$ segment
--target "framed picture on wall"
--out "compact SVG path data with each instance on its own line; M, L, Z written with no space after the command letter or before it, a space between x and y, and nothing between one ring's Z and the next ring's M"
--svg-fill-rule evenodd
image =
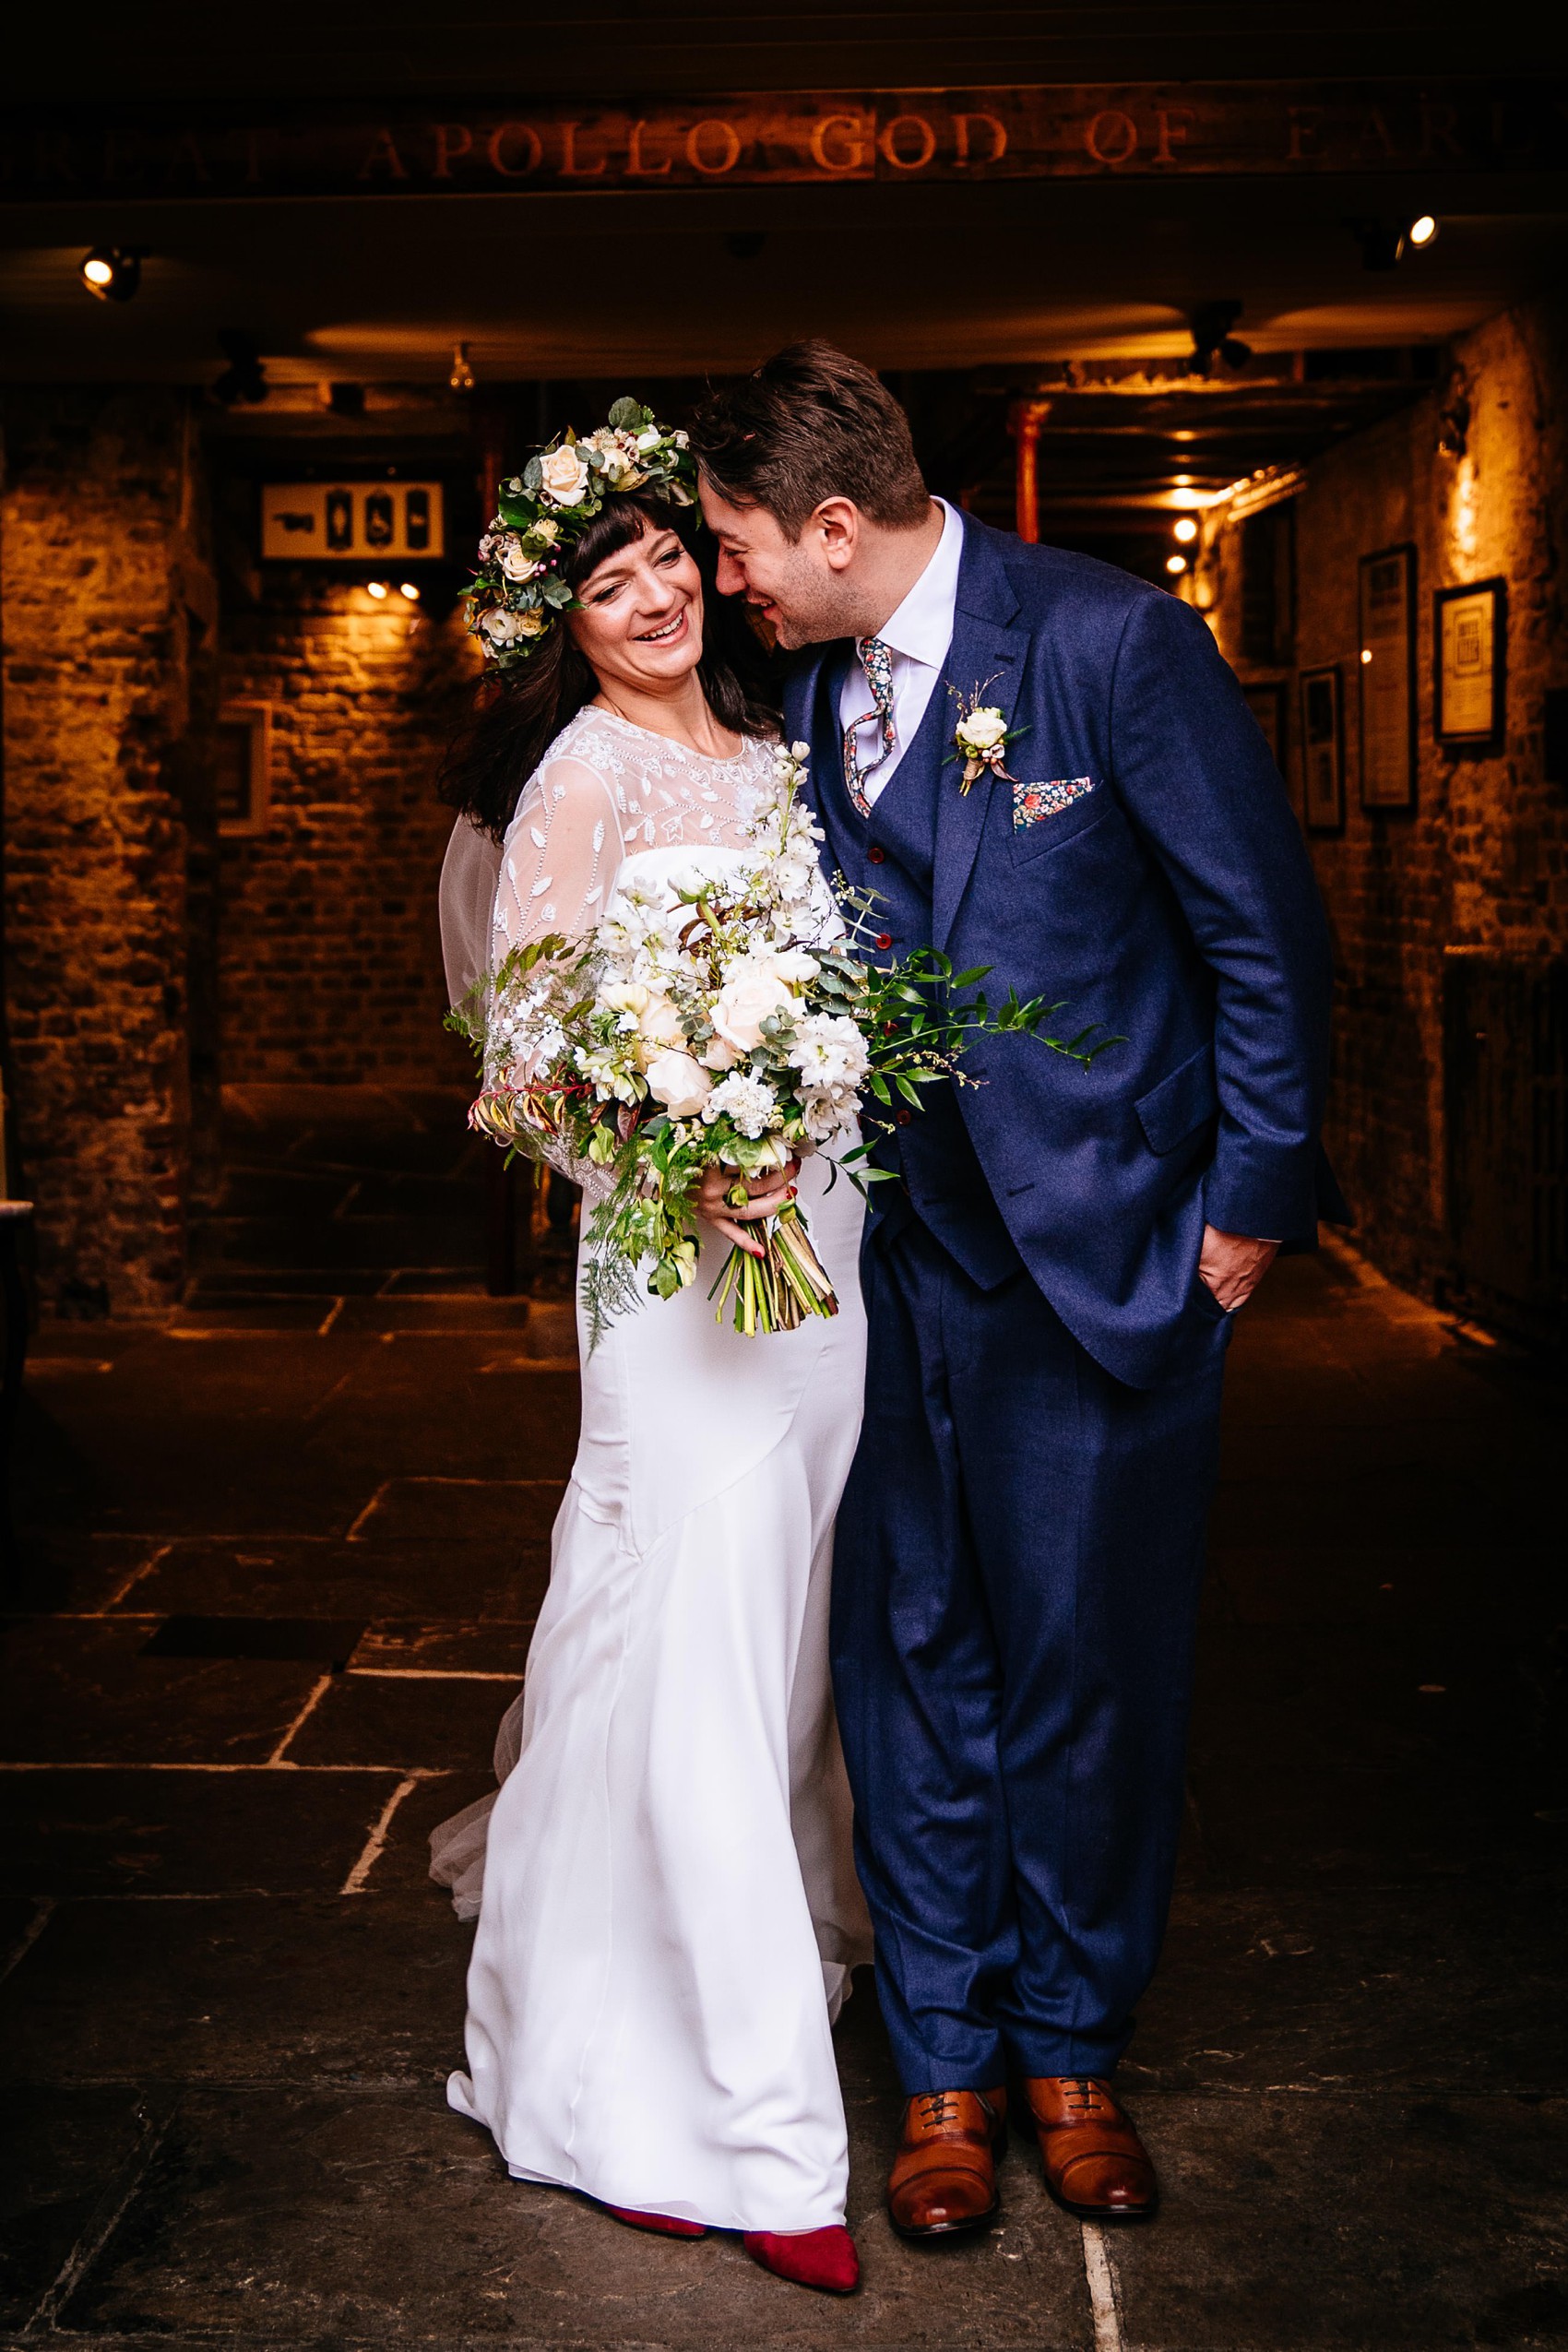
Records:
M1301 715L1303 785L1303 816L1308 830L1323 833L1340 831L1346 821L1344 778L1341 674L1337 664L1303 672L1301 679Z
M1503 578L1438 590L1434 599L1434 729L1437 739L1445 744L1480 746L1502 742L1505 704L1506 586Z
M1283 771L1285 748L1284 742L1284 689L1279 683L1250 683L1243 687L1244 698L1266 742L1277 766Z
M1359 568L1360 795L1363 807L1372 810L1408 810L1413 806L1415 766L1414 548L1407 545L1385 550L1361 559Z

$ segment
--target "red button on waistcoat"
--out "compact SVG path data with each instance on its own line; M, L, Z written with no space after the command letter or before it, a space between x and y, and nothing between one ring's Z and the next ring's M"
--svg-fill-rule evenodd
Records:
M907 1109L900 1109L896 1114L897 1123L900 1126L908 1125L910 1122L912 1113Z
M879 864L885 861L886 852L879 846L873 846L868 853L870 862L873 864Z
M885 932L877 936L876 944L878 950L887 950L893 945L892 934Z

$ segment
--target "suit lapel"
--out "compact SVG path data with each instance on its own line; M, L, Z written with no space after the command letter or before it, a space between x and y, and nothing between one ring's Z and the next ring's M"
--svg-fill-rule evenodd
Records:
M835 643L812 647L790 669L785 679L783 695L784 737L787 742L805 741L812 748L805 792L820 821L826 821L823 813L832 777L837 773L838 745L826 722L824 687L840 647Z
M936 732L939 770L933 891L933 946L944 949L973 867L996 779L989 767L965 795L961 789L962 764L956 759L946 766L960 709L948 689L955 688L970 707L979 688L980 703L1000 707L1009 722L1022 685L1028 635L1008 627L1018 609L1016 598L988 535L967 520L953 636L935 694L945 707Z

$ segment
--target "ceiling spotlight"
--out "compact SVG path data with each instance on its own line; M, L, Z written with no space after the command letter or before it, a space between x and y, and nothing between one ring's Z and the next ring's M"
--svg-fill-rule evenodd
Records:
M471 393L475 388L476 379L469 356L469 344L461 341L455 344L448 381L449 388L457 393Z
M140 283L142 254L133 249L101 246L91 249L80 263L80 274L86 289L97 299L122 303L128 301L137 293Z
M1197 535L1198 524L1192 516L1186 515L1178 518L1173 527L1173 535L1179 542L1187 543L1193 540Z
M1180 575L1185 573L1188 568L1188 560L1183 554L1173 553L1166 559L1166 571L1172 575Z
M405 581L400 584L400 595L410 602L420 601L421 592L420 587L412 581Z
M374 580L366 583L366 593L374 600L379 602L385 600L389 593L389 586L386 581Z
M1408 241L1410 246L1420 249L1428 246L1435 241L1439 232L1439 223L1435 217L1429 213L1420 215L1411 222L1407 232Z

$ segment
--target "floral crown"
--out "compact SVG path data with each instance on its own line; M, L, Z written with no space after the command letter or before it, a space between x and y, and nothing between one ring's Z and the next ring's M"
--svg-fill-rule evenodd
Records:
M480 564L469 598L469 631L478 638L485 655L503 671L517 668L530 656L563 612L578 607L564 575L564 557L610 495L646 491L683 507L694 505L696 472L686 433L659 424L651 410L629 397L613 403L606 424L579 441L570 427L554 444L529 459L522 474L502 483L498 509L478 548Z

